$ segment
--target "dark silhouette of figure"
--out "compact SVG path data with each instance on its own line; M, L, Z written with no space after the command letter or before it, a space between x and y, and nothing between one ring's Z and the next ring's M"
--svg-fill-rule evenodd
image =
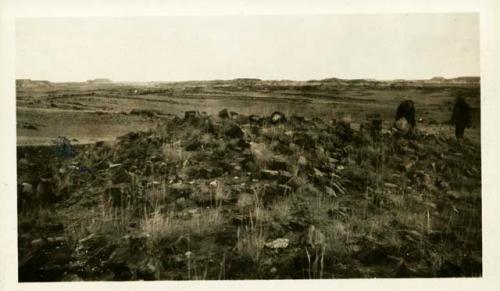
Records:
M75 156L75 152L73 147L69 139L63 136L59 136L57 141L55 142L56 144L56 153L59 158L70 158Z
M450 123L455 126L455 136L459 141L463 138L465 129L471 126L471 110L469 105L468 105L463 97L458 97L454 106L452 117Z
M396 121L400 120L401 118L405 118L408 123L411 127L412 129L414 128L416 124L415 115L415 111L414 102L410 100L406 100L406 101L401 102L397 109L396 117Z

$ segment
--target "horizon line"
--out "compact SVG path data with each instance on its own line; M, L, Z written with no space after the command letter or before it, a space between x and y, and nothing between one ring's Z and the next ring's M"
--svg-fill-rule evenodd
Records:
M408 81L414 81L431 80L437 78L442 78L448 80L460 78L481 78L481 75L460 75L452 77L434 76L433 77L409 79L403 78L382 79L372 78L349 78L329 77L318 79L312 78L314 79L264 79L256 77L238 77L227 79L202 79L168 80L141 80L143 81L135 80L114 80L110 78L104 77L100 77L83 80L67 80L63 81L61 80L57 81L46 79L18 78L15 80L46 81L52 83L84 83L89 81L100 80L108 80L112 83L171 83L194 82L228 81L241 80L248 79L248 80L271 81L286 81L297 82L318 81L322 81L332 79L336 79L344 81L360 80L373 81L378 81L382 82L387 81L395 81L399 80Z

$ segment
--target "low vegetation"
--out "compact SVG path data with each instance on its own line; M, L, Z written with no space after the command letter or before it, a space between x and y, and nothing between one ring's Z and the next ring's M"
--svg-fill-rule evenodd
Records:
M481 156L478 144L467 140L458 145L454 138L420 129L409 135L386 127L377 133L362 125L365 120L335 120L286 115L286 121L253 123L244 115L238 114L223 118L189 111L184 118L163 116L153 129L128 133L111 142L102 142L75 148L75 156L54 155L55 151L40 152L34 147L22 149L18 155L19 197L19 281L106 280L284 279L387 277L441 277L482 276L481 218Z

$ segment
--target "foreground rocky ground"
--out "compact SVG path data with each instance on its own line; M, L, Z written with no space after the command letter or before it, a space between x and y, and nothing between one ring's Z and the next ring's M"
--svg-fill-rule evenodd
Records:
M481 276L481 163L480 146L466 141L461 146L450 136L441 136L420 131L412 134L339 121L276 115L269 117L249 116L223 111L216 117L188 111L184 118L163 116L155 129L127 134L113 142L74 147L64 140L53 147L27 147L18 149L19 205L18 227L19 239L19 281L248 279Z

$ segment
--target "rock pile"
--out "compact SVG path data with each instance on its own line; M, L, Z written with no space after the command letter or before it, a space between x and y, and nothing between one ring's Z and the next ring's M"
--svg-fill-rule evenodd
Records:
M362 197L380 209L390 202L385 193L427 191L434 194L451 193L445 198L463 199L457 191L467 188L476 189L480 184L480 150L471 144L455 146L450 139L417 132L410 137L397 134L408 128L404 123L397 124L398 132L382 132L382 120L375 115L361 130L354 130L351 122L347 120L332 123L318 119L307 119L296 115L287 119L283 113L275 112L267 117L256 115L245 116L223 109L216 118L196 111L186 111L183 118L177 117L169 119L154 129L142 132L132 132L118 138L115 143L98 143L77 152L76 158L63 160L49 169L50 176L34 184L29 180L19 182L20 197L36 196L50 204L60 201L65 211L102 207L107 211L119 213L126 208L130 224L121 227L132 229L127 237L112 238L93 233L76 241L68 268L74 275L84 279L105 278L112 280L160 279L165 267L151 251L143 248L152 242L153 238L137 230L138 221L155 213L177 213L175 218L192 219L198 217L201 209L223 206L225 219L233 224L225 227L237 227L244 223L255 224L259 219L266 222L265 217L251 218L255 209L270 207L290 196L342 199L348 197ZM291 252L297 245L324 252L330 240L308 217L309 213L293 212L293 219L269 226L278 230L276 236L260 243L270 251ZM165 259L173 264L187 264L198 258L192 250L178 247L174 241L163 242L170 247L158 250ZM324 211L330 217L346 217L353 209L341 207ZM227 234L222 227L214 239L227 242ZM294 234L306 233L302 246L292 239ZM20 165L21 178L30 161L23 161ZM370 255L360 256L360 262L371 262ZM50 200L51 194L65 199ZM288 231L289 237L277 236ZM191 249L193 241L189 240L187 244Z

